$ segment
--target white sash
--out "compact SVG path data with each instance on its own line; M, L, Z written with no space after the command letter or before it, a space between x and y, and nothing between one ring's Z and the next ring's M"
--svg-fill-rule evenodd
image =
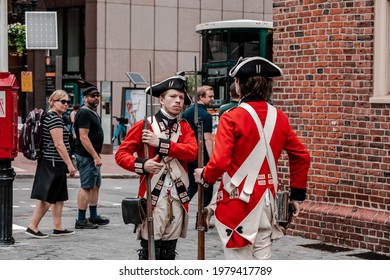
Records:
M179 161L175 159L167 157L167 158L161 162L165 163L171 177L173 181L180 178L186 187L186 189L189 185L189 181L188 176L186 171ZM160 138L167 139L167 135L160 130L158 123L155 117L153 115L153 122L151 125L154 133ZM151 179L151 187L155 187L159 179L164 171L162 168L159 173L154 175ZM178 125L178 130L175 132L172 131L170 141L177 142L180 135L181 131L180 125ZM151 118L148 116L148 120L150 123Z
M252 194L256 179L263 163L266 157L269 165L275 190L277 190L278 181L275 160L269 143L272 137L276 122L277 114L276 108L267 103L268 107L265 125L263 130L261 122L256 112L253 107L246 103L242 103L238 106L246 110L251 116L255 122L260 136L260 140L244 162L231 178L226 171L223 176L224 188L229 194L246 178L243 189L239 198L245 202L249 202L250 196Z

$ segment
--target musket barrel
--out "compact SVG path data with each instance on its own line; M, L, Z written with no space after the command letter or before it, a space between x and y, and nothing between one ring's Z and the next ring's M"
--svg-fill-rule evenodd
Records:
M151 188L151 179L150 174L146 174L146 182L147 186L146 190L147 200L147 218L148 240L148 256L149 260L156 260L155 249L154 234L153 215L152 211ZM144 125L144 129L148 129L148 125L147 112L148 103L147 94L145 93L146 108L145 112ZM150 87L150 101L152 104L152 84L151 65L151 61L149 61ZM145 158L149 160L149 146L145 142L144 146L145 154ZM151 111L151 124L153 120L152 110Z
M194 107L195 105L194 112L194 122L197 126L199 122L198 111L198 106L197 104L198 100L197 83L197 64L196 55L194 58L194 63L195 67L194 72L195 70L194 77Z

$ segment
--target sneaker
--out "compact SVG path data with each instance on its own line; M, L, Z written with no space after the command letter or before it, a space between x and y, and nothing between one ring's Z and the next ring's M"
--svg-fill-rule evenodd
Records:
M110 223L110 220L99 215L95 218L91 218L87 219L93 224L100 225L106 225Z
M73 235L75 232L74 231L70 231L66 229L62 230L58 230L54 229L52 235L55 236L62 236Z
M83 221L80 221L76 220L75 228L78 229L97 229L99 225L93 224L87 219Z
M35 232L29 228L27 228L25 232L26 234L35 238L41 239L46 238L49 236L45 234L43 234L43 233L39 231Z

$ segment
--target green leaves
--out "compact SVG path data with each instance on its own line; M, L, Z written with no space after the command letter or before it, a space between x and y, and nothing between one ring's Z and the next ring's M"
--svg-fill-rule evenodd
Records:
M26 44L26 36L25 25L22 24L18 22L17 23L13 23L8 25L8 44L10 47L14 47L16 48L15 52L10 52L11 57L12 56L18 56L20 57L24 55Z

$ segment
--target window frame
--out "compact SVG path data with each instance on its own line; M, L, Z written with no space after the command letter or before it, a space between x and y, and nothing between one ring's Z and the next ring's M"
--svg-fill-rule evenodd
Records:
M375 5L374 37L374 54L373 89L373 96L369 100L370 103L390 103L390 46L389 42L390 32L390 0L375 0Z

